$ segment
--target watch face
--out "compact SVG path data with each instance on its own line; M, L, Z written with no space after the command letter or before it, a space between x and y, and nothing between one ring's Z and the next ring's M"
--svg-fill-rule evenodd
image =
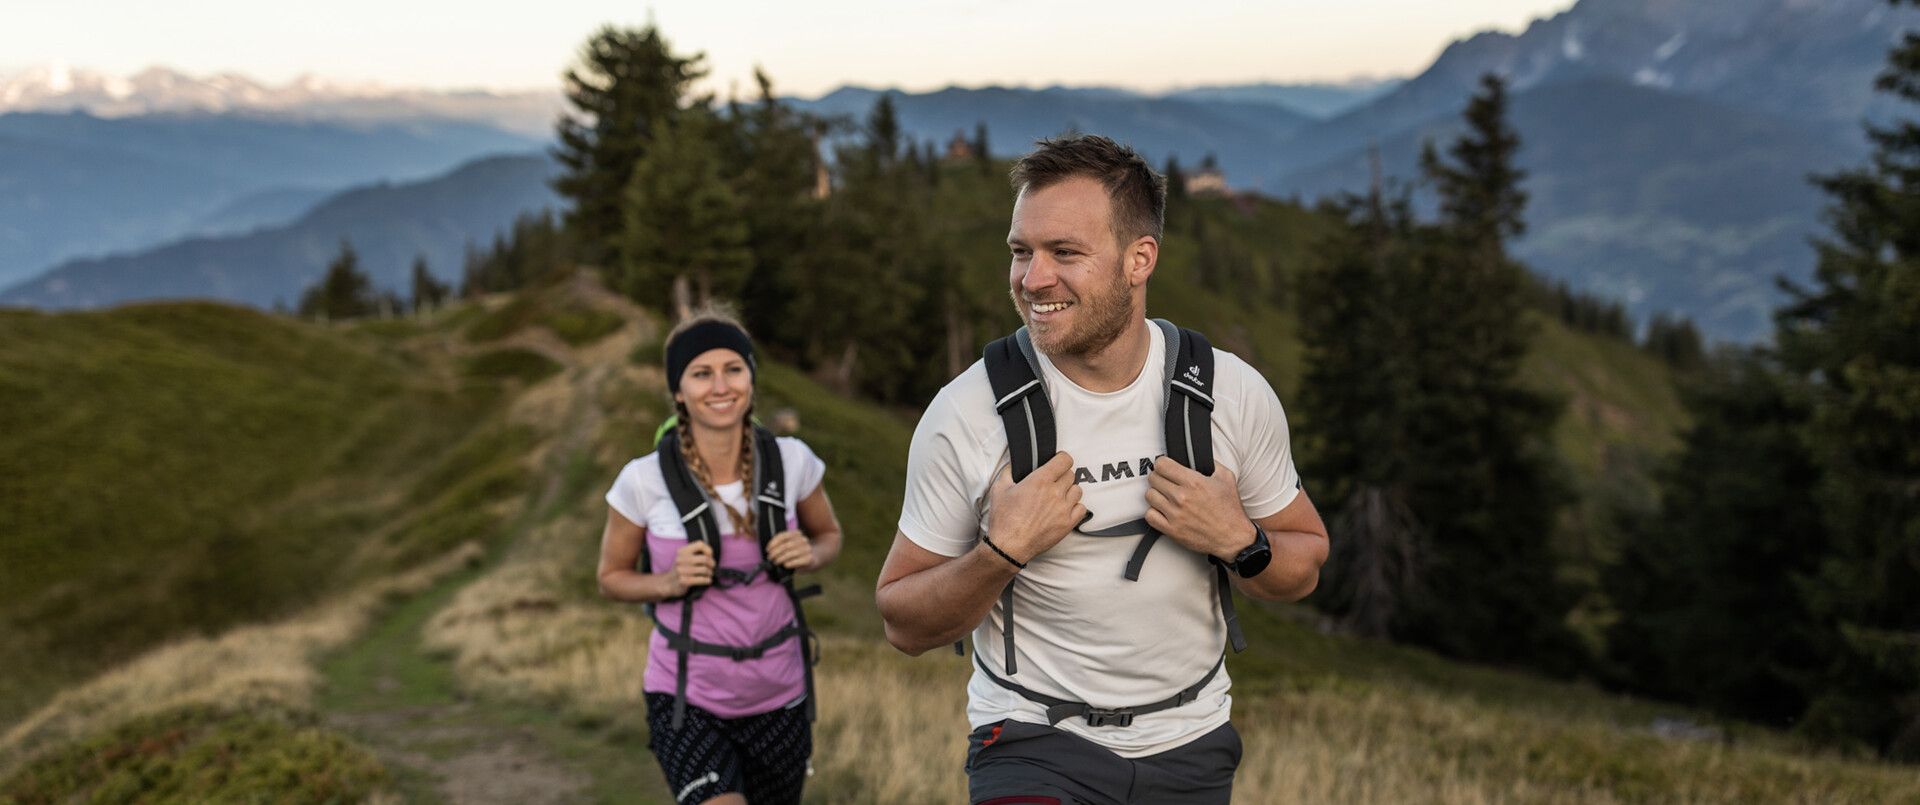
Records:
M1267 568L1271 560L1271 549L1264 545L1249 549L1250 553L1242 555L1236 564L1238 574L1243 578L1252 578L1258 575Z

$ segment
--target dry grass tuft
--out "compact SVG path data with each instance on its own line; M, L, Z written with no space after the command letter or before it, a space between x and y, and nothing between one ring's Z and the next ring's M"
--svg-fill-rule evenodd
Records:
M484 551L472 542L412 571L371 583L303 614L275 624L241 627L214 638L193 638L158 648L127 664L62 693L0 737L0 769L11 768L36 748L102 732L140 717L194 704L242 710L262 709L311 710L321 679L314 662L321 654L342 647L362 633L390 602L421 592L446 575L477 561Z
M466 587L423 630L427 650L451 657L459 683L468 689L509 698L561 702L589 712L636 706L643 702L641 687L651 627L637 607L627 611L554 594L562 569L554 563L535 560L509 563Z

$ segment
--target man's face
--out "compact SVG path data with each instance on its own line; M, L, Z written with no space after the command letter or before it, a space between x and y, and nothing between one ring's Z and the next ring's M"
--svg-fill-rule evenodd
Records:
M1126 254L1111 225L1112 203L1103 186L1095 179L1075 177L1044 188L1023 190L1015 204L1008 240L1011 252L1010 294L1038 350L1051 356L1077 356L1099 351L1119 337L1137 314L1133 309L1132 288L1126 269Z

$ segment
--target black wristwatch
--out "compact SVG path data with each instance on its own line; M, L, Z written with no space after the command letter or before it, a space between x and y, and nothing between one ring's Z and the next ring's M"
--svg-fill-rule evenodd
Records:
M1255 541L1249 546L1238 553L1234 560L1228 563L1228 567L1234 570L1242 578L1253 578L1265 570L1271 562L1272 553L1268 536L1257 523L1253 523L1256 533Z

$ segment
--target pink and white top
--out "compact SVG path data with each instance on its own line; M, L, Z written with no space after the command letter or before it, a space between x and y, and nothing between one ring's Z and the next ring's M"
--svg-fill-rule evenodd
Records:
M686 695L689 703L725 719L769 712L797 701L805 692L801 650L796 637L756 658L737 662L727 657L691 654ZM703 643L744 646L756 645L793 622L793 610L783 587L761 575L749 584L708 590L693 606L691 637ZM655 453L628 462L606 495L606 502L630 521L643 526L651 566L657 573L672 567L676 553L686 544L686 530L668 491ZM782 458L789 530L798 528L797 504L816 490L824 477L824 463L798 438L777 438ZM757 540L735 535L730 517L715 511L715 521L722 533L720 566L750 573L764 557ZM652 636L642 690L670 694L676 690L678 657L658 630ZM726 505L750 515L742 483L736 482L714 488ZM662 602L655 609L660 622L678 630L683 602Z

